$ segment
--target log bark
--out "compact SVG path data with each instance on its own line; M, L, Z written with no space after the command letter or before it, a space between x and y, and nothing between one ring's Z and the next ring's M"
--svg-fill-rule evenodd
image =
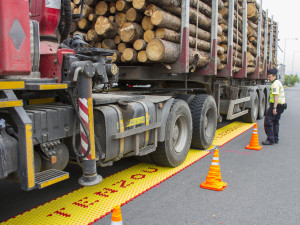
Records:
M165 63L172 63L176 62L179 56L180 52L180 46L181 45L177 44L156 38L151 40L148 44L146 49L147 57L152 61L160 62Z
M122 54L122 55L126 62L131 62L133 63L138 61L137 58L137 53L134 49L130 48L126 48Z
M181 27L181 23L180 18L177 17L171 14L161 10L162 11L157 11L159 10L155 11L151 17L151 21L154 25L158 27L162 27L170 29L177 31L180 31Z
M117 32L117 25L114 23L108 20L108 18L101 16L99 16L96 21L95 26L95 30L97 33L99 35L105 38L114 38L116 36Z
M127 10L126 13L126 17L127 21L134 22L138 22L142 21L143 17L143 14L138 11L134 8L131 8Z
M156 38L162 39L165 40L176 43L180 43L181 37L180 33L177 32L166 28L158 28L156 31L156 35L155 33Z
M147 45L146 41L142 39L137 39L133 44L133 48L137 51L145 50Z
M101 44L102 46L102 48L107 49L117 49L117 46L114 40L112 39L104 39Z
M147 16L144 16L143 20L142 18L142 22L141 25L142 23L142 27L145 31L148 30L153 30L154 26L152 22L151 21L151 17Z
M137 39L139 39L143 37L143 30L141 26L139 24L131 22L125 22L127 23L123 24L120 30L120 35L121 39L123 42L132 43Z
M197 51L197 52L193 50L190 50L189 56L189 60L190 64L196 63L196 67L201 68L205 67L210 61L210 59L209 54L208 54L205 52L201 51Z
M155 38L155 32L152 30L148 30L144 32L143 37L143 39L146 40L144 41L148 43L149 42L154 38Z
M192 24L190 24L189 31L190 31L189 34L191 36L196 37L196 33L198 32L198 38L206 41L210 41L211 40L211 36L210 32L204 30L200 28L196 28L196 26ZM217 38L217 41L219 44L221 39L218 36ZM219 35L222 33L218 34Z
M193 48L196 48L196 40L197 42L197 48L204 51L209 52L210 52L211 46L210 42L208 42L191 37L189 37L189 46ZM222 47L218 46L217 47L217 53L220 54L224 53L224 49Z

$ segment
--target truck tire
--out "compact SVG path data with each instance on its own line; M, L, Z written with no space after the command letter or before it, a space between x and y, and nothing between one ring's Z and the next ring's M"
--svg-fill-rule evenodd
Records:
M183 163L187 155L190 148L191 141L192 135L192 119L190 109L187 103L183 100L175 99L171 108L166 124L165 134L165 138L164 142L159 142L157 148L155 152L151 153L151 157L155 163L161 166L176 167Z
M191 147L199 149L206 149L211 146L214 138L217 126L217 109L216 104L214 98L210 95L203 94L201 95L196 95L190 104L191 114L192 112L193 125L193 129L192 142Z
M266 109L266 97L264 92L263 92L259 102L258 117L256 118L261 119L264 117Z
M242 117L243 121L249 123L254 123L256 120L258 116L259 102L259 100L257 92L256 91L255 97L251 104L251 108L248 109L248 113Z
M193 99L195 96L196 95L190 94L186 94L184 95L180 95L176 97L176 99L180 99L185 101L186 102L188 103L186 104L190 104L190 103Z

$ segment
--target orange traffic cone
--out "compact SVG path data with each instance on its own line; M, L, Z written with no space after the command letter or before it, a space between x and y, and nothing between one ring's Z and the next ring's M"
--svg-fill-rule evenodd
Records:
M257 128L257 124L255 122L253 132L249 145L244 148L252 150L256 150L258 151L262 149L262 146L259 146L258 132Z
M206 179L200 186L202 188L209 189L217 191L221 191L224 190L227 185L227 183L226 182L222 182L221 177L221 175L219 163L219 151L220 150L216 149L214 155L213 154L213 159L208 173Z
M123 225L122 219L121 210L120 206L115 206L113 209L112 217L111 221L111 225Z

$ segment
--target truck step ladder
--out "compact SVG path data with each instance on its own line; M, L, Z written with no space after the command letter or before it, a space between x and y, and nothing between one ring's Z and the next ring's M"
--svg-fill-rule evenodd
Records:
M70 178L68 172L52 169L37 173L34 172L34 151L32 137L32 122L23 107L23 101L18 99L17 98L14 92L14 90L27 88L24 82L16 81L18 82L10 81L0 81L0 92L2 92L3 96L0 100L0 108L9 108L11 114L18 128L19 133L19 148L20 158L25 160L19 161L19 166L22 176L20 176L21 186L22 190L31 190L36 188L40 189ZM33 84L29 86L33 89L42 90L59 89L63 89L67 88L67 85L58 86L55 84Z
M65 180L69 178L69 173L67 172L54 169L49 169L51 170L48 170L41 172L35 174L35 180L36 188L42 189L43 188L59 182Z
M143 156L155 151L156 149L157 148L153 145L149 145L149 146L142 148L139 150L139 156Z
M23 104L22 100L18 100L5 98L4 99L0 99L0 108L8 108L12 107L23 106Z

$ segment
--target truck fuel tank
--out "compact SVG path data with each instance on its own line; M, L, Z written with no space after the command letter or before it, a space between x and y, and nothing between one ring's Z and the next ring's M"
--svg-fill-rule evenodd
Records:
M94 109L95 136L99 139L103 153L105 154L104 162L111 161L117 161L125 155L134 152L136 145L136 138L138 138L138 146L140 149L154 143L154 130L150 130L122 138L116 138L116 134L121 133L141 127L150 125L157 122L155 104L149 101L143 100L144 101L129 102L96 107Z

